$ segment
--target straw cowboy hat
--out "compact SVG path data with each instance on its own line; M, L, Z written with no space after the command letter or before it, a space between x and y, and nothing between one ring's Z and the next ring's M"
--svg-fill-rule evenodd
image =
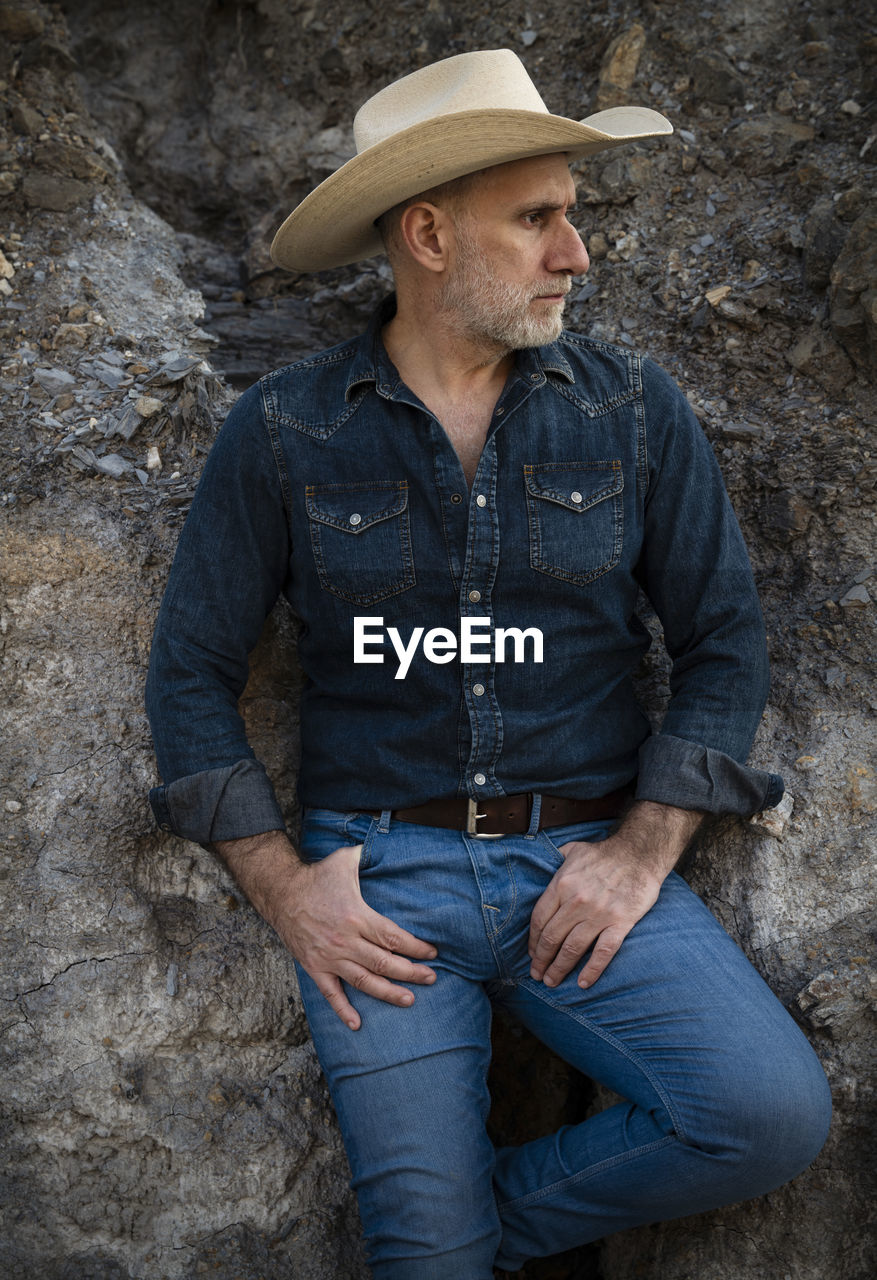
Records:
M270 248L276 264L295 271L313 271L355 262L384 251L375 222L382 213L425 190L479 169L539 154L565 151L573 160L638 139L673 133L671 122L654 110L626 105L599 112L580 122L550 114L520 60L511 50L501 49L466 53L429 65L387 86L361 106L353 122L357 154L310 193L282 224Z

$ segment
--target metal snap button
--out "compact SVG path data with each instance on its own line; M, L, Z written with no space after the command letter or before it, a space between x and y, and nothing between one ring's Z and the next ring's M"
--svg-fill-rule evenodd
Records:
M578 504L583 501L583 495L578 491L573 491L570 496L572 502Z
M476 498L476 503L479 507L484 508L487 504L487 500L484 494L479 494Z
M360 524L362 519L361 515L358 513L352 513L349 518L349 523L355 526Z
M485 690L485 686L483 684L477 683L473 685L473 694L480 697L484 694Z
M468 598L471 602L476 603L480 601L481 597L481 593L477 590L473 590L468 593Z
M474 782L480 786L485 784L486 780L486 776L482 773L479 772L474 775Z

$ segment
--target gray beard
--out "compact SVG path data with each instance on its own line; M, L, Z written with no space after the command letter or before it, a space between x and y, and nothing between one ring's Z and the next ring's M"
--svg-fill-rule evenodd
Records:
M485 348L506 352L524 348L541 346L556 340L561 334L563 305L553 306L541 317L531 313L530 302L542 291L552 288L559 293L569 291L569 276L545 281L542 286L513 284L495 279L477 242L468 230L458 220L457 229L458 258L453 274L442 287L436 305L459 336Z

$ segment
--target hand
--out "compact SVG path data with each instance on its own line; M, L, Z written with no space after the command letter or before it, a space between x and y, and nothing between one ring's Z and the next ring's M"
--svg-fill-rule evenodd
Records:
M675 864L701 820L701 815L649 802L635 805L617 832L602 842L569 842L559 849L565 860L537 902L532 913L528 948L531 959L531 977L552 987L564 979L593 943L593 950L577 981L583 989L593 984L614 957L628 933L656 902L664 879Z
M314 865L300 862L283 833L275 832L249 841L228 842L217 847L252 902L278 934L283 942L311 977L336 1013L353 1030L360 1028L361 1018L345 994L342 980L366 994L404 1008L414 1003L414 995L398 983L431 984L437 978L433 970L406 957L429 960L438 954L432 945L419 939L366 905L359 890L358 867L361 846L343 846ZM238 847L255 841L260 841L255 857Z

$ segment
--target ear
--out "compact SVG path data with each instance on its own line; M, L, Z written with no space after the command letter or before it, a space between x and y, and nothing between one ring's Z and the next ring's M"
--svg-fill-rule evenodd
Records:
M408 206L402 213L399 225L400 237L414 261L431 272L440 273L447 268L453 235L453 223L447 211L425 200Z

